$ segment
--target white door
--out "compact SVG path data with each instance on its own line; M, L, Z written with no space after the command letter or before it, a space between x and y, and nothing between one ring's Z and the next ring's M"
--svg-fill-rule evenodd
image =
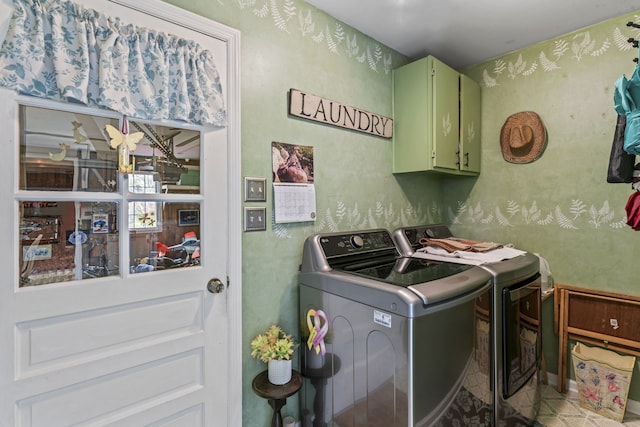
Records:
M229 171L239 171L237 33L167 5L135 1L136 8L152 7L155 17L104 0L84 0L84 5L137 24L192 39L208 47L221 62L220 71L230 119L228 128L217 129L129 119L129 132L142 131L145 135L135 152L136 171L126 177L114 171L118 156L109 148L104 130L107 123L119 127L121 116L104 111L18 96L1 88L0 121L2 127L0 185L0 233L3 242L0 252L0 426L218 426L241 425L240 306L240 270L239 177ZM198 31L161 21L158 17L185 23ZM5 8L0 15L5 22Z

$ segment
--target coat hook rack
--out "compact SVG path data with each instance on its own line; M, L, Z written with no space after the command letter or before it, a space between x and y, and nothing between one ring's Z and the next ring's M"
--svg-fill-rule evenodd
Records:
M632 37L627 39L627 42L632 44L633 47L636 48L639 46L639 41L636 39ZM640 28L640 25L632 22L628 22L627 25L627 26L636 28ZM639 60L637 57L633 59L633 62L638 63L638 59Z

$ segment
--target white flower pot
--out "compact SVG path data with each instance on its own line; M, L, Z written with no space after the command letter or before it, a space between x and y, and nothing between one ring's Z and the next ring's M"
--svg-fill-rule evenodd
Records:
M268 363L268 376L269 382L275 385L283 385L287 383L291 380L292 368L292 360L270 360Z

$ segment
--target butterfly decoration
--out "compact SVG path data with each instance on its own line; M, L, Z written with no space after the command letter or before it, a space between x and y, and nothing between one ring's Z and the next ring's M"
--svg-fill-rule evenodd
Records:
M134 164L130 162L130 158L129 153L135 151L137 143L142 139L144 135L142 132L128 133L123 133L111 125L107 124L105 128L111 139L110 146L118 150L118 171L124 174L133 172L134 168Z
M129 151L131 152L135 151L137 143L141 140L144 135L142 132L137 132L129 134L124 134L117 129L111 125L107 124L105 128L111 139L110 144L112 148L118 148L121 144L125 144Z

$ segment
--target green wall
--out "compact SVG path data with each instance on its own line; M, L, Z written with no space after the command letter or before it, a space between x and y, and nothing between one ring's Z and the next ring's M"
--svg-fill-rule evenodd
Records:
M245 426L269 426L270 408L252 393L250 380L266 366L249 357L249 340L274 322L297 335L297 273L303 241L309 235L319 232L385 227L391 230L399 226L439 222L448 222L459 236L514 243L518 247L546 256L557 282L638 295L633 249L638 237L625 223L624 205L632 190L628 184L606 184L606 172L616 117L612 101L614 81L623 73L631 74L638 51L625 42L628 37L639 37L639 31L625 26L627 20L639 20L633 13L470 67L466 72L482 85L482 174L477 178L444 179L424 174L391 175L391 141L288 117L287 112L287 90L294 88L386 116L391 116L391 71L409 60L299 0L217 0L168 0L171 3L240 30L242 34L242 175L271 179L270 143L276 141L315 147L315 180L318 218L316 222L285 225L268 224L267 231L243 234L243 342L243 413ZM541 115L548 133L548 145L542 157L534 163L516 166L503 160L499 146L500 128L509 115L529 109ZM545 355L550 373L557 370L557 340L552 330L551 299L543 306ZM282 413L297 415L297 399L290 398ZM634 382L631 398L640 401L640 387ZM265 205L272 213L272 192Z
M278 323L291 333L298 334L298 292L297 275L304 239L313 233L382 227L392 229L400 226L442 221L442 196L440 182L437 178L425 176L394 177L391 173L391 140L380 138L287 116L287 90L294 88L391 118L391 70L407 62L406 58L299 0L244 1L170 0L169 2L241 31L242 176L267 177L267 184L271 186L271 141L314 146L315 184L318 216L316 221L286 225L268 224L267 232L251 232L243 234L243 340L246 344L243 356L243 414L245 426L269 426L271 411L266 402L253 394L250 381L267 366L249 356L249 340L273 323ZM297 398L291 397L283 410L283 415L292 414L297 417ZM270 216L272 211L272 192L269 190L266 206ZM246 206L260 206L266 204L252 202Z
M614 82L623 74L632 75L638 53L626 40L630 37L639 38L639 30L625 26L628 21L640 22L639 11L528 47L471 67L464 71L482 85L482 173L477 180L447 181L444 185L446 217L456 234L506 243L510 242L523 249L541 254L548 260L556 283L566 284L627 294L640 295L637 254L640 236L626 224L625 204L632 191L630 184L607 184L606 177L616 118L613 103ZM534 111L541 116L548 134L548 144L541 159L529 164L510 164L503 159L499 142L500 130L508 116L519 111ZM544 310L544 342L547 365L550 372L557 372L557 338L553 333L552 300L546 300ZM632 382L632 399L640 401L640 378Z

